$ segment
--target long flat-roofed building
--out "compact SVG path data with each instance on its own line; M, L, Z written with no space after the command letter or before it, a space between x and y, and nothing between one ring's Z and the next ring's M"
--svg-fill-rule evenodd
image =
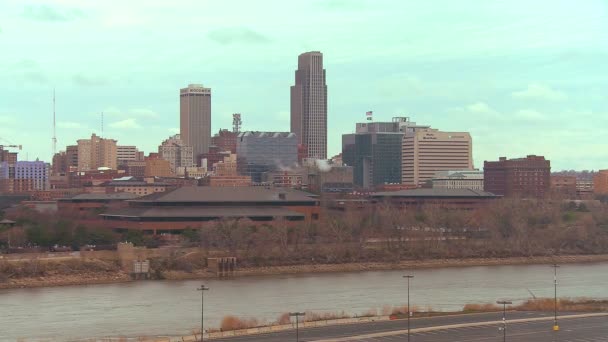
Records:
M430 128L426 129L421 129L411 133L406 133L403 139L402 150L402 184L419 186L432 179L438 171L457 170L473 170L472 149L472 140L470 134L466 132L445 132Z
M293 221L299 221L318 220L320 211L319 200L304 192L290 189L268 189L264 187L204 187L191 186L178 188L166 192L149 195L136 200L128 201L128 207L110 211L101 215L107 226L114 229L136 229L154 233L203 227L207 224L220 220L231 219L246 219L253 222L271 222L276 220Z

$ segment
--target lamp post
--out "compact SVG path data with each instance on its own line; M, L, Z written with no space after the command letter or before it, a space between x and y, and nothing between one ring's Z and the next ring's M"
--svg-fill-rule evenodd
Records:
M300 316L304 316L306 314L303 312L290 312L289 315L291 317L295 317L296 319L296 342L299 342L299 318Z
M407 341L409 342L410 340L410 319L411 315L410 306L410 280L414 278L414 276L412 275L405 275L402 277L407 279L407 329L408 330L407 337Z
M557 270L560 266L556 264L552 264L554 265L550 266L554 268L554 322L553 331L559 331L559 328L557 320Z
M200 340L201 342L203 341L204 329L204 292L209 290L209 287L204 286L206 285L200 285L202 286L196 290L201 291L201 336Z
M506 301L502 300L504 301L498 301L495 303L502 305L503 305L503 316L502 320L503 322L503 342L506 342L506 305L510 305L513 303L510 301Z

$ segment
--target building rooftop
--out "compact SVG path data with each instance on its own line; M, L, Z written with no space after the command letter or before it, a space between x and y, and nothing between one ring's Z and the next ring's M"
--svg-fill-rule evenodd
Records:
M119 192L117 193L89 193L76 195L69 198L58 199L61 201L82 201L111 200L127 200L134 199L139 197L138 195L126 192Z
M371 196L376 198L383 197L398 197L421 198L491 198L500 197L492 193L479 190L467 189L456 189L418 188L420 189L405 190L390 192L380 192L372 193Z
M304 214L286 209L277 207L207 207L203 206L183 207L130 207L109 212L101 215L102 217L109 218L115 217L124 218L141 218L145 219L172 218L179 218L197 220L203 220L229 218L241 218L245 217L250 218L274 217L291 218L305 218Z
M260 187L220 187L198 186L184 186L166 192L151 194L140 198L132 202L145 203L221 203L237 202L244 203L248 202L255 203L271 203L306 202L310 203L317 202L309 194L301 191L290 189L279 189Z

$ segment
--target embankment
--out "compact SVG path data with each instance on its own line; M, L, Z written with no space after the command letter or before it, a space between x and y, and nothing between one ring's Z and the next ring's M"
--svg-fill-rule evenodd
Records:
M0 289L13 288L98 284L126 282L131 281L128 273L114 261L78 258L51 260L44 260L36 259L26 260L22 258L18 261L0 260ZM432 268L484 266L538 264L551 264L608 262L608 254L600 255L579 255L534 257L490 258L409 260L389 263L355 263L333 264L317 264L240 268L233 276L255 276L291 274L352 272ZM174 270L165 270L155 275L158 279L178 280L216 278L216 275L200 268L188 271Z

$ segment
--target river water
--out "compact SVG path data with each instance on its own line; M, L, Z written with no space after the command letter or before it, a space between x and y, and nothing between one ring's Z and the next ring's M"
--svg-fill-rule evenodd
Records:
M200 324L201 294L197 289L201 281L143 281L134 283L29 289L0 290L0 341L14 341L24 336L29 341L45 339L64 340L109 336L186 335ZM228 315L274 320L282 313L290 311L343 311L355 314L387 305L402 305L406 303L406 283L402 276L405 271L368 271L368 272L251 277L223 280L209 280L204 283L212 289L205 292L205 325L217 327L223 316ZM457 310L467 303L492 303L501 298L521 300L531 297L529 290L538 297L553 297L553 269L547 265L519 265L511 266L470 267L414 270L411 274L416 275L411 284L411 304L425 308L429 306L436 310ZM608 263L562 265L558 270L558 296L608 298Z

